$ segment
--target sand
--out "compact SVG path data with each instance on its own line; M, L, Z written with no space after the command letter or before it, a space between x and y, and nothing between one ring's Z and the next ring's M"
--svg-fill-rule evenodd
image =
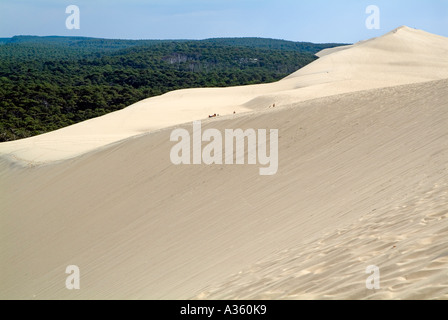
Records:
M317 61L278 83L265 85L223 89L183 90L143 101L119 112L38 137L0 145L0 242L0 299L253 299L448 299L448 167L448 96L447 39L405 27L375 39L324 55ZM231 128L279 129L279 172L273 176L260 176L256 165L173 166L169 160L171 128L162 128L171 124L191 131L190 118L203 113L221 113L223 117L203 120L203 129L214 128L222 131ZM65 289L65 267L73 264L79 266L81 273L81 290ZM379 266L381 273L381 289L366 290L366 268L369 264ZM140 116L169 105L176 111L172 118L146 121ZM333 69L323 75L311 74L331 65ZM239 104L239 113L233 116L233 105ZM279 106L274 109L267 106L274 101Z

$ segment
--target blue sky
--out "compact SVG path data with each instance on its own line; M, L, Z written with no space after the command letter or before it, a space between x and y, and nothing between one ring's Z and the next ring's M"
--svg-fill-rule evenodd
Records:
M201 39L215 37L265 37L298 41L351 43L383 34L401 25L405 25L441 35L448 36L448 0L345 0L339 1L329 0L131 0L0 0L0 37L10 37L16 35L56 35L132 39ZM381 23L379 31L366 29L365 21L369 15L365 13L367 5L379 6ZM68 5L77 5L80 10L80 30L68 30L65 25L65 20L69 15L64 12Z

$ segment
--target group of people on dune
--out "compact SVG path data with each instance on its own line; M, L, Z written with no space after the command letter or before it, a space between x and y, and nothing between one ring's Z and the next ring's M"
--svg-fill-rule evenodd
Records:
M220 117L219 116L219 114L216 114L216 113L212 115L207 116L210 118ZM273 107L271 108L273 108L277 107L276 106L275 102L272 106L270 104L269 108ZM234 111L233 114L236 114L236 111Z

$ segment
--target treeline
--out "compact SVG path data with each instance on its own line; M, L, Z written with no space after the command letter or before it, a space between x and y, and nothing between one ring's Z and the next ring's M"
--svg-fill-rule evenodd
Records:
M335 44L317 45L291 42L279 40L252 38L246 39L212 39L201 41L119 40L66 37L16 37L8 39L1 39L0 52L0 141L8 141L40 134L121 109L137 101L178 89L200 87L219 87L272 82L280 79L295 71L316 59L314 53Z

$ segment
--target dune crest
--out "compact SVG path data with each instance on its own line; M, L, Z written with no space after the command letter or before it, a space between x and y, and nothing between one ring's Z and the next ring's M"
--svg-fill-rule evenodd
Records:
M266 109L270 105L284 106L321 97L358 91L448 78L448 38L443 37L407 27L400 27L380 37L358 43L351 46L325 50L319 54L320 58L316 61L278 82L266 84L227 88L188 89L171 92L164 95L143 100L122 110L35 137L0 144L0 155L14 161L20 161L30 164L40 164L72 158L125 139L168 127L206 118L208 114L218 114L225 116Z

